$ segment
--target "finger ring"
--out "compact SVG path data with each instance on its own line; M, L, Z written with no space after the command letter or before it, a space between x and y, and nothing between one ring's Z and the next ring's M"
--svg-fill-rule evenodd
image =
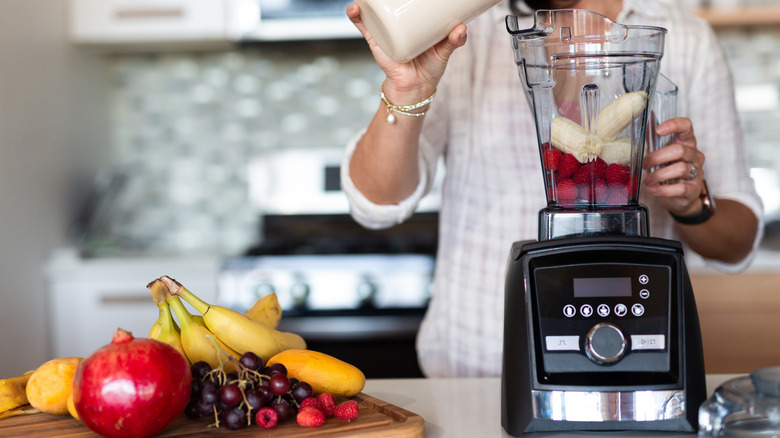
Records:
M694 178L698 175L698 170L696 166L693 163L689 162L688 163L690 167L690 171L686 178L686 179L690 180Z

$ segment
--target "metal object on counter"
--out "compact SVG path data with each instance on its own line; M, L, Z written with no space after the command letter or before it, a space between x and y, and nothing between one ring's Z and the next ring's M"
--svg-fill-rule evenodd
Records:
M699 437L780 437L780 367L767 367L754 370L748 375L738 377L727 381L718 387L713 394L701 407L699 411Z

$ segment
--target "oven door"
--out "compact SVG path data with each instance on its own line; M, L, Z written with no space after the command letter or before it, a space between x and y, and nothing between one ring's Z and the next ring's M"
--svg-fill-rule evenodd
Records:
M384 311L378 309L374 311L364 311L359 314L352 312L324 312L306 315L284 316L279 326L280 330L297 333L305 339L309 349L326 353L356 366L369 378L403 378L424 377L419 367L415 345L416 338L425 310L421 309L412 309Z
M434 265L434 257L429 254L299 254L250 256L226 260L221 268L217 303L243 312L250 308L256 300L270 293L275 293L283 310L279 330L297 333L305 339L309 349L326 353L357 366L369 378L421 377L415 346L417 332L426 310L432 288Z

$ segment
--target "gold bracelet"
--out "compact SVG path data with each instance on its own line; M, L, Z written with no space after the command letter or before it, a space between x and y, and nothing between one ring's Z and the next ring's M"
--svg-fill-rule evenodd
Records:
M380 88L380 97L386 106L387 110L386 122L390 124L395 124L396 120L394 112L405 115L415 117L420 117L425 115L427 111L417 112L412 112L410 111L424 107L432 102L436 94L435 90L430 96L423 100L414 104L408 105L395 105L389 102L385 95L383 88L384 86L384 81Z

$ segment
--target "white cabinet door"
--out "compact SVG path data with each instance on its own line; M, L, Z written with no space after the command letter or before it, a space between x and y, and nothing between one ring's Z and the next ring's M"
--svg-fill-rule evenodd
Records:
M217 294L217 279L219 264L218 259L99 259L91 260L69 259L61 260L55 259L50 263L48 271L49 297L49 357L79 356L86 357L100 347L109 343L118 327L130 331L137 337L147 337L151 327L158 317L158 309L146 287L149 282L163 275L168 275L184 284L187 288L207 302L214 302Z
M227 0L71 0L72 39L78 43L117 43L207 41L227 41Z

